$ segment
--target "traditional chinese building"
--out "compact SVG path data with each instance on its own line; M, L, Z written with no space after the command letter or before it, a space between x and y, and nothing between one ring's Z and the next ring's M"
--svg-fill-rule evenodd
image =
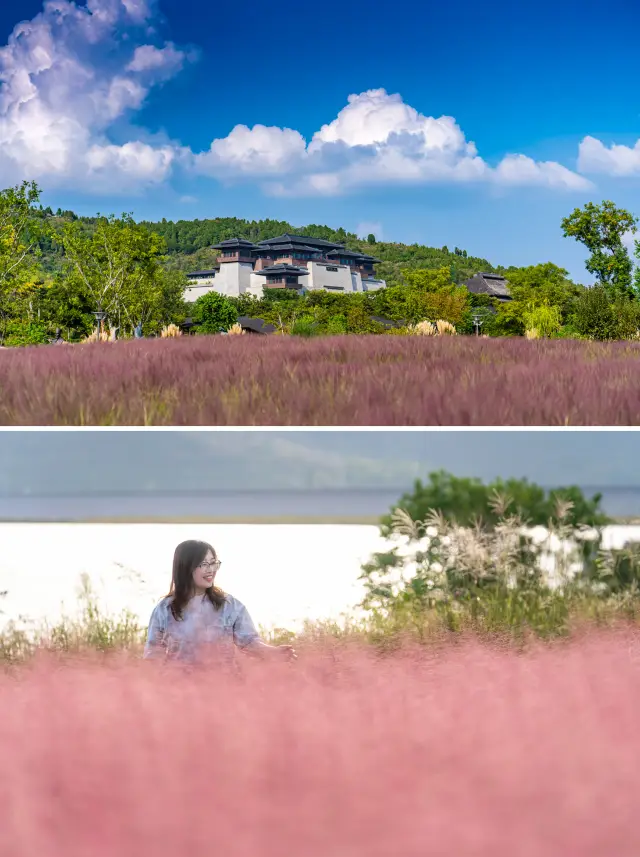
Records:
M492 273L478 273L464 283L470 293L487 295L501 302L506 302L512 299L508 289L508 283L505 277Z
M346 249L343 245L307 236L285 234L256 243L236 238L226 240L213 247L219 251L218 267L205 271L196 271L189 275L190 285L184 297L191 302L211 290L230 297L251 294L260 297L266 288L291 288L301 292L320 290L348 293L374 291L386 286L386 281L376 278L374 266L379 260L359 252Z

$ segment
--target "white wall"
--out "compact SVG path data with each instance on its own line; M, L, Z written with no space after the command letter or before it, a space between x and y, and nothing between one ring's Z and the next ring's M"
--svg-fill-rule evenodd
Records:
M185 300L194 301L203 294L214 291L229 297L237 297L246 293L262 297L266 278L255 273L250 263L221 263L220 271L213 277L197 281L192 281L185 293ZM386 286L385 280L362 280L360 273L344 265L328 267L337 267L337 271L329 271L326 264L309 261L307 265L308 275L300 279L301 284L308 291L334 287L329 290L347 293L377 290Z
M309 261L307 265L308 276L303 278L304 287L309 291L332 287L331 291L338 291L338 287L345 293L353 292L353 287L351 269L347 266L342 265L329 267L337 267L337 271L329 271L326 264Z
M362 281L362 285L363 291L372 292L386 287L386 281L378 279L366 279Z
M185 300L194 301L203 294L213 291L228 297L237 297L249 290L253 273L252 264L243 262L222 263L219 272L211 279L196 281L192 281L190 286L185 293Z

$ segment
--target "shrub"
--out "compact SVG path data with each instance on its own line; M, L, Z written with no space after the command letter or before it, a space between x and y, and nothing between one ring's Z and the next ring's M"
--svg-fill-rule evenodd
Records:
M197 332L204 334L213 334L228 330L237 320L238 316L237 310L230 300L216 292L212 291L199 297L194 303L194 313L196 320L201 322Z
M1 344L10 347L15 347L32 345L45 344L49 342L51 337L45 325L32 322L10 321L6 326L4 339Z
M580 334L595 340L604 341L616 338L617 326L615 314L606 289L602 286L594 286L584 290L576 301L573 319L573 325Z

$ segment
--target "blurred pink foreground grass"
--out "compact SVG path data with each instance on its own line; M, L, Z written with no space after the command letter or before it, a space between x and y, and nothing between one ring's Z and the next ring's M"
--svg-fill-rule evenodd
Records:
M8 349L0 353L0 425L450 425L640 425L640 344L622 342L605 344L573 341L488 340L471 337L338 337L306 340L290 337L232 337L216 336L22 349Z
M524 654L472 642L420 650L408 648L382 658L360 648L334 646L306 650L295 664L242 662L241 677L179 670L130 660L43 660L0 674L0 759L0 854L15 857L203 857L218 853L233 857L481 857L636 857L640 852L637 797L640 787L640 729L640 636L631 630L591 631L572 641L535 646Z

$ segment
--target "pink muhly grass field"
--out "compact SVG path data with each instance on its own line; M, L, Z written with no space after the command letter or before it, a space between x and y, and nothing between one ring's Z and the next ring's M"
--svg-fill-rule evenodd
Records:
M640 344L455 337L338 337L307 340L289 337L219 336L4 350L0 355L0 425L271 425L640 425Z
M10 857L203 857L215 854L242 857L517 857L636 857L640 852L637 800L640 789L640 640L636 632L590 633L575 642L541 646L524 655L471 642L420 652L407 650L384 659L350 648L306 650L295 664L242 662L241 679L123 660L101 662L44 660L0 675L0 759L0 854Z

